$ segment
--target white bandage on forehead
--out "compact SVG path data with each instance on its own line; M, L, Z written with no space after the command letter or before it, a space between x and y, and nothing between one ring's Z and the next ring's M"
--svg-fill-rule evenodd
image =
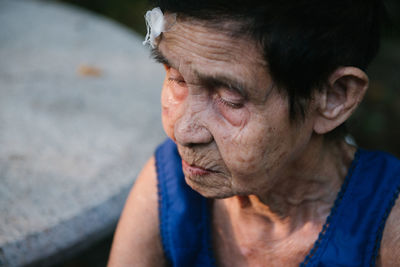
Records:
M146 12L145 17L147 32L143 45L150 44L151 48L155 48L157 44L156 39L160 36L162 32L165 32L171 28L176 22L176 14L169 14L165 17L164 15L159 7L156 7L151 10Z
M151 10L146 12L145 17L147 32L143 45L150 44L152 48L155 48L155 39L161 34L164 29L164 16L160 8L156 7Z

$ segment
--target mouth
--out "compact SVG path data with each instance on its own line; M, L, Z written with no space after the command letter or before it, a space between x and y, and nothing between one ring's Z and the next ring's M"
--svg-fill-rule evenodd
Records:
M183 171L189 174L196 176L202 176L207 175L212 173L216 173L215 171L198 166L194 165L191 165L184 160L182 160L182 167Z

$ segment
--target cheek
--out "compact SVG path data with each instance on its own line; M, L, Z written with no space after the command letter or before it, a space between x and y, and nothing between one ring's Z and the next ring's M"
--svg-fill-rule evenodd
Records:
M184 111L184 103L188 93L187 88L179 86L173 86L168 80L167 76L164 81L161 96L162 118L162 122L165 133L166 132L167 136L174 140L175 140L174 131L174 127L175 123L182 115Z
M250 114L247 108L235 109L230 108L225 106L217 102L218 108L218 112L233 126L239 128L241 128L245 126L249 120Z
M268 149L265 145L267 136L257 137L256 131L246 131L246 133L243 133L237 136L237 139L231 141L232 145L229 148L226 154L231 158L232 165L231 167L239 174L247 174L250 172L258 172L260 168L262 170L265 163L264 159Z
M237 190L252 194L262 189L266 189L271 185L272 185L286 163L288 154L288 147L282 142L284 141L276 131L272 128L270 128L265 131L257 132L261 135L253 136L248 133L248 135L240 140L240 143L234 143L225 153L225 161L232 177L232 183Z
M266 120L260 117L257 123L253 121L248 124L238 133L224 136L224 143L221 147L225 148L223 152L224 159L230 170L238 176L249 177L256 177L262 175L272 175L285 161L288 149L287 136L288 130L286 125L282 125L277 121L270 119Z

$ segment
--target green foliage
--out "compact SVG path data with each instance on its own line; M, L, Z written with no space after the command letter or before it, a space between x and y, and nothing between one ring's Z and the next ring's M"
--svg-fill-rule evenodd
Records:
M144 15L147 10L151 8L147 0L116 0L112 1L108 0L62 0L62 2L66 2L75 5L85 8L113 19L133 29L140 34L144 36L146 32L146 28L144 19Z

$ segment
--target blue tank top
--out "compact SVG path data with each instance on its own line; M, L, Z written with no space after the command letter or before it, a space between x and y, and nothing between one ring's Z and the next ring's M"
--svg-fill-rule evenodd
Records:
M358 149L345 180L323 228L317 240L308 255L300 266L347 266L374 266L379 249L385 222L400 192L400 161L387 153ZM157 148L155 155L158 180L160 231L163 247L166 257L173 267L198 267L215 266L211 242L211 226L209 201L193 190L186 184L182 170L180 157L173 141L168 140Z

